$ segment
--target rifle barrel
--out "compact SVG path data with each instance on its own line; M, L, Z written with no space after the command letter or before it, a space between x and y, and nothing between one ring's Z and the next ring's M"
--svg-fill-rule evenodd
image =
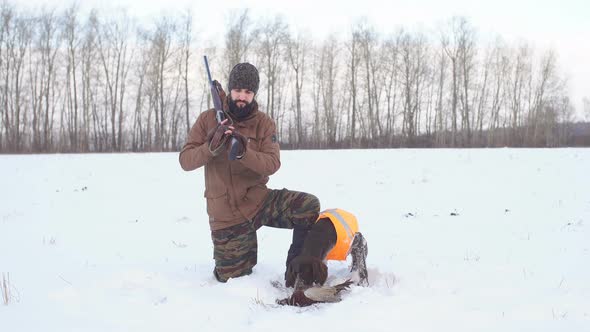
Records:
M207 56L205 54L204 58L205 66L207 71L208 77L210 84L212 84L212 79L209 67L208 60Z

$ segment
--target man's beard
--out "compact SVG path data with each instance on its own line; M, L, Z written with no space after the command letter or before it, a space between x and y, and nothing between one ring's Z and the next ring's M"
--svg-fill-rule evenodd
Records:
M241 102L245 104L245 105L241 107L237 105L237 102L235 101L230 97L229 96L229 102L228 104L229 108L229 112L230 114L235 120L240 121L244 120L249 117L253 110L256 104L255 100L249 103L244 101L239 101Z

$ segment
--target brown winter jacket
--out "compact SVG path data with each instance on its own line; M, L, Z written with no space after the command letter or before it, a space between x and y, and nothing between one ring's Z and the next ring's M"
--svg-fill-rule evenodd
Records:
M241 122L234 122L234 126L239 133L248 138L247 151L241 159L232 161L228 160L229 142L226 150L215 157L210 151L206 139L207 133L217 125L215 110L209 110L201 113L196 122L190 130L187 141L180 153L179 160L182 168L186 171L191 171L205 165L205 190L204 195L207 201L207 210L211 230L223 229L252 219L260 209L269 191L266 185L270 176L280 168L280 154L279 145L276 139L276 127L274 121L264 113L255 108L249 118Z

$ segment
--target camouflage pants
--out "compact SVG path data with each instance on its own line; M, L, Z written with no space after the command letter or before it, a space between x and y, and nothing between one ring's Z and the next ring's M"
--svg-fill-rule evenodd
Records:
M314 224L318 217L320 208L319 200L313 195L307 193L284 190L272 190L269 194L257 215L250 221L223 229L212 231L211 234L214 246L214 255L215 265L214 274L219 281L224 282L231 278L242 276L250 274L257 261L257 239L256 232L261 226L266 226L278 228L307 230ZM291 255L292 248L289 253Z

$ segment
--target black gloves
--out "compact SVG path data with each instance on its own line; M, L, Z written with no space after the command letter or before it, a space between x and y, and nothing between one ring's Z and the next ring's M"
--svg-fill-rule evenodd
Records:
M231 130L230 127L224 124L218 124L216 127L210 130L206 138L208 142L209 151L215 156L219 155L219 154L223 149L231 134Z
M233 160L232 156L236 157L234 159L240 159L243 157L247 150L248 138L244 136L237 131L233 130L232 136L236 139L236 141L233 146L232 144L232 149L230 152L230 160Z
M306 285L311 286L314 282L323 285L327 279L328 271L326 264L319 258L312 256L305 256L301 255L293 259L288 265L286 273L286 286L291 287L295 286L295 282L298 274L302 282Z
M242 135L231 126L225 125L225 121L210 130L206 138L210 152L215 156L219 155L230 138L235 138L235 142L232 140L231 148L229 152L229 160L241 159L247 151L248 138Z

